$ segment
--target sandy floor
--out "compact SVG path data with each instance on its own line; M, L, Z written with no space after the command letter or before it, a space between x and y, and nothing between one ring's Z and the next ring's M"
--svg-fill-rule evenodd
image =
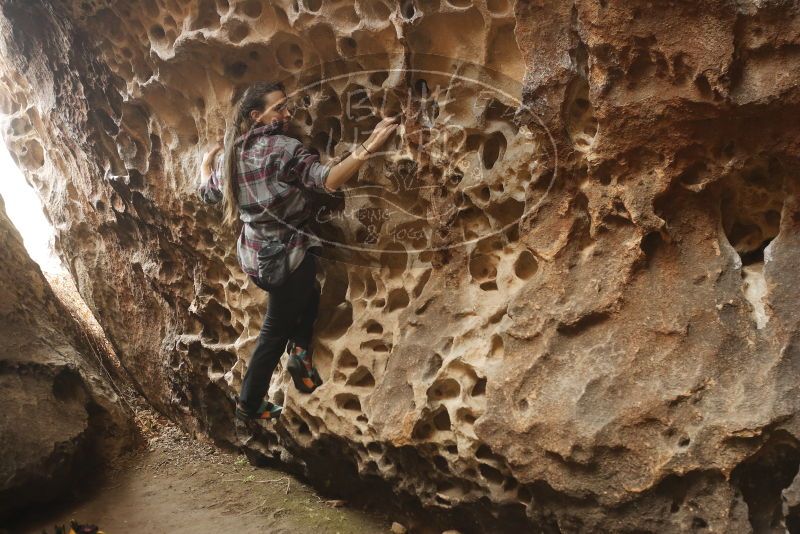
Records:
M250 466L243 457L225 453L189 438L173 427L167 427L158 436L152 437L148 448L125 459L96 493L89 496L82 502L53 510L50 517L34 519L14 528L11 532L53 533L55 525L68 524L70 519L97 525L108 534L135 532L174 533L229 533L366 533L389 532L391 521L372 513L349 508L343 501L326 501L317 496L313 490L283 472Z

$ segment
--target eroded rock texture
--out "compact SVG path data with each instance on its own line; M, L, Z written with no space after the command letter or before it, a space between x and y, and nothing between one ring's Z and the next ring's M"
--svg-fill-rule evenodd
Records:
M107 377L81 332L55 297L37 265L28 257L19 235L6 216L4 204L0 201L0 305L0 469L0 516L4 517L27 506L39 506L51 500L65 497L91 480L92 469L114 458L133 441L132 414L123 408Z
M245 280L235 260L233 234L220 229L218 211L201 205L194 193L199 153L220 134L236 92L250 80L287 78L291 89L326 78L299 98L293 132L326 156L341 155L355 139L352 129L372 117L351 112L353 94L406 111L403 133L390 157L367 164L356 183L382 192L365 196L345 193L338 210L398 205L410 216L393 221L410 239L379 231L377 266L359 252L345 262L322 261L324 282L316 361L327 384L309 397L296 394L284 373L276 375L271 394L286 403L285 421L245 445L302 465L315 477L350 471L438 509L457 509L500 530L522 521L548 532L648 531L778 532L796 520L796 482L800 453L798 419L798 144L799 19L795 2L707 2L459 0L384 2L259 1L27 2L5 0L3 5L3 112L10 114L9 144L45 199L59 233L61 253L141 390L160 410L224 443L241 443L232 421L232 401L264 311L264 295ZM447 83L448 75L407 75L411 68L474 74L476 63L491 86L517 90L503 98L472 87L451 100L432 102L427 89ZM372 232L362 219L341 217L323 228L339 243L366 243ZM448 121L464 134L424 143ZM427 187L410 191L388 187L410 175ZM354 65L371 72L367 77L348 76Z

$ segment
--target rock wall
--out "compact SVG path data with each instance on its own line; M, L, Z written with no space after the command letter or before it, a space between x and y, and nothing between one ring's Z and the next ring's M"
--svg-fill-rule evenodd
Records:
M0 253L0 417L0 517L4 518L29 506L36 506L80 492L91 481L92 469L114 458L133 442L132 414L122 406L107 377L78 328L55 297L37 265L28 257L19 235L7 217L0 198L0 235L3 244Z
M309 397L296 394L285 373L276 373L271 394L286 405L284 421L243 446L297 464L319 480L348 473L389 487L438 510L460 511L466 530L475 519L500 530L522 522L547 532L640 531L778 532L796 520L795 478L800 460L798 413L798 181L798 9L794 2L707 2L460 0L381 2L262 1L26 2L3 0L3 112L10 115L9 144L44 198L57 229L61 254L141 390L158 409L223 443L243 444L232 421L232 402L264 311L264 295L245 279L236 263L233 232L221 229L219 211L202 205L194 193L200 153L222 133L231 103L247 81L286 78L289 89L304 88L297 99L292 133L327 157L341 156L374 120L370 109L405 110L404 125L391 153L368 164L332 208L322 231L333 245L323 266L323 293L315 358L327 384ZM431 91L465 75L472 80L452 98L431 97ZM387 205L397 206L391 225L380 218Z

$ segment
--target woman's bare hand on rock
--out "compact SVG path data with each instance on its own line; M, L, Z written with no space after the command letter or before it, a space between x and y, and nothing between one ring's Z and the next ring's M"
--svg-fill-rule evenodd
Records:
M212 168L216 155L224 148L222 142L216 142L215 145L204 154L201 165L201 179L205 181L209 178L212 172Z
M399 124L400 114L393 117L385 117L376 125L368 139L363 143L366 149L372 152L377 151L387 140L396 129Z
M339 162L331 168L327 176L325 184L325 188L330 191L335 191L353 176L357 174L360 167L368 157L365 151L361 148L357 148L357 151L352 152L350 156ZM399 123L400 115L393 117L387 117L381 120L376 126L369 137L363 144L365 149L371 152L377 151L386 141L396 129Z

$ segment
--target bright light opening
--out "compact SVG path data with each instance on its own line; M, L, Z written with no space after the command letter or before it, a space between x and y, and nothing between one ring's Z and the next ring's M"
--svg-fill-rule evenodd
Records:
M43 212L42 204L37 194L27 182L11 156L5 143L0 140L0 194L3 198L7 215L22 236L25 248L32 259L37 262L45 273L53 275L63 273L64 269L60 260L53 251L54 229L45 216Z

